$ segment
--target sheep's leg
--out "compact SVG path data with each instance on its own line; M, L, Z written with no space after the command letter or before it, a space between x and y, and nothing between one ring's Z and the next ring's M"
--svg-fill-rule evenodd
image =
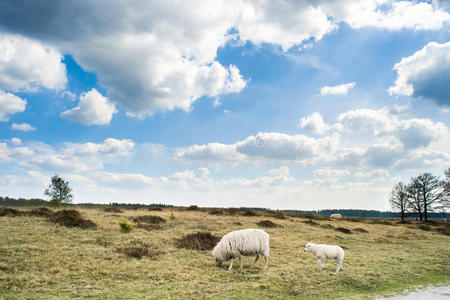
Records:
M268 265L268 256L264 255L265 262L264 269L265 271L267 269Z
M233 266L233 259L231 259L231 262L228 268L228 270L231 270Z
M252 269L258 260L259 258L259 255L256 255L256 257L254 261L251 266Z
M342 260L338 260L338 264L337 268L335 272L336 274L342 267Z
M323 258L319 258L317 262L318 262L322 269L323 271L325 268L325 267L323 263L324 263L324 259Z
M244 269L243 268L243 265L242 258L240 255L239 260L240 266L240 270Z

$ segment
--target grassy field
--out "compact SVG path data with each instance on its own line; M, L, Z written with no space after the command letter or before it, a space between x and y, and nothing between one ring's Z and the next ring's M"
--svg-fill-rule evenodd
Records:
M116 299L178 299L182 298L259 299L265 298L286 299L334 299L338 298L353 299L367 298L401 292L407 288L439 283L450 284L450 239L447 226L440 224L422 225L415 223L399 225L397 221L357 220L332 220L325 218L288 217L280 220L277 215L244 216L241 212L231 211L231 216L227 210L210 214L211 210L189 211L179 208L168 208L161 211L150 211L143 209L108 212L98 209L78 209L84 218L91 220L98 225L93 229L70 228L53 223L41 216L0 216L0 299L64 299L73 298ZM244 270L240 271L237 263L232 271L226 271L227 262L220 268L216 267L211 252L178 248L176 240L186 234L202 231L208 231L220 237L229 231L246 228L256 228L260 220L269 220L283 227L264 228L271 236L271 254L268 271L262 271L263 259L258 262L255 269L248 268L253 258L244 258ZM307 241L341 245L346 251L343 270L335 275L335 262L327 261L325 272L321 270L315 258L303 252L303 247ZM137 225L136 216L150 215L162 217L167 221L158 225ZM147 255L139 259L124 254L125 249L141 249L147 247ZM129 233L121 232L119 224L125 220L135 228ZM348 229L352 232L344 233Z

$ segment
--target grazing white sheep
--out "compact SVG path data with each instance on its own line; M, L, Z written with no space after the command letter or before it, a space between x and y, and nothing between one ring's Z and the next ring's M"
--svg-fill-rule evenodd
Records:
M342 219L342 215L340 214L331 214L330 217L333 218Z
M233 265L233 259L238 257L241 270L243 267L241 256L257 256L251 266L252 268L258 260L260 255L264 256L265 262L264 269L267 269L269 253L269 234L260 229L244 229L227 233L213 249L212 253L216 259L217 266L220 266L224 262L231 260L228 270L231 270Z
M344 250L340 246L334 245L317 244L311 243L307 243L305 246L304 251L312 254L318 258L318 262L322 268L322 270L326 268L323 265L325 259L333 259L337 260L338 264L337 268L335 272L337 273L343 267L342 262L344 258Z

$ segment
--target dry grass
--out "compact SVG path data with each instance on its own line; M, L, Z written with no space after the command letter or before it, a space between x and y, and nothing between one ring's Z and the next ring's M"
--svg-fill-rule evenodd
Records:
M81 298L104 299L251 299L351 299L372 298L377 295L384 295L421 285L442 283L450 285L450 237L437 230L445 231L448 226L444 224L430 225L430 232L419 229L419 223L390 225L373 223L367 220L354 221L323 218L298 218L276 219L284 227L264 229L271 235L271 254L268 270L263 271L261 262L257 263L255 269L248 268L254 258L244 258L244 271L236 268L229 272L216 266L210 251L198 251L178 248L176 240L185 235L198 232L209 232L218 238L233 230L254 227L257 222L269 218L263 214L249 218L239 214L210 215L207 211L166 208L151 213L166 220L162 229L149 231L138 227L128 234L121 234L118 224L121 218L132 219L148 212L147 209L127 210L119 217L96 209L79 209L81 215L97 224L96 230L59 226L41 217L21 215L0 217L0 299L62 299ZM308 242L336 244L347 250L343 270L334 275L335 262L327 262L325 271L321 270L314 257L303 252L303 247ZM145 248L145 244L150 252L139 259L131 257L122 250L126 248ZM344 234L326 226L349 228L353 234ZM313 226L302 222L309 219L320 226ZM176 215L176 220L170 220L171 212ZM356 228L361 228L369 232L359 232Z

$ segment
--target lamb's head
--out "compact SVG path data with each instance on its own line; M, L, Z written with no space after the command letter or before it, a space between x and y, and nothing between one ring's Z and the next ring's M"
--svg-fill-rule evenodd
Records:
M311 250L311 248L313 245L314 244L309 242L305 245L304 250L306 252L310 252Z

